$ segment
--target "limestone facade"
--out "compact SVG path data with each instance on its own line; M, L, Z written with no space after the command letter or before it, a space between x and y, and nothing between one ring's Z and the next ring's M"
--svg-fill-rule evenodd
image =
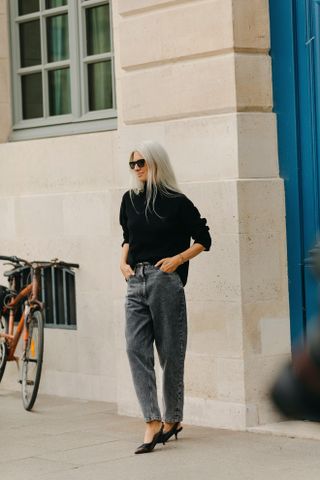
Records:
M119 203L128 183L128 154L136 143L144 139L155 139L163 143L169 153L183 191L191 198L208 221L213 238L213 249L192 260L186 292L188 302L189 336L186 366L185 422L216 427L242 429L278 418L268 402L268 387L278 367L290 353L284 194L283 184L278 171L276 120L272 110L272 95L268 0L113 0L113 24L115 48L118 128L112 131L17 142L8 142L11 128L10 76L6 0L0 0L0 166L1 252L29 258L59 258L80 263L81 269L76 273L78 330L46 329L45 361L41 392L117 402L120 414L140 415L131 380L124 342L124 300L126 285L119 271L121 232L118 220ZM16 388L16 365L10 365L3 381L5 386ZM160 367L156 366L160 385Z

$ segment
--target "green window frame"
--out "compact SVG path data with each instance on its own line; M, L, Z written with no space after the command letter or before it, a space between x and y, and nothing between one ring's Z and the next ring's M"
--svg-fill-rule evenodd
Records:
M111 1L101 0L11 0L9 4L10 10L11 53L13 110L13 125L10 140L19 140L117 129L117 120L115 86Z

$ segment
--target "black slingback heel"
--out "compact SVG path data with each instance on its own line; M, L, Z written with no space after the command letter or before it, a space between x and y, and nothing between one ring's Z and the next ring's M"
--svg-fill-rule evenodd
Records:
M164 445L174 434L177 441L178 437L178 433L180 433L183 429L184 428L180 425L179 427L179 423L181 422L178 422L174 423L170 430L166 432L163 432L161 436L158 441L159 443L163 443Z
M157 443L162 443L158 441L160 440L158 439L161 438L163 433L163 426L162 426L159 431L155 434L151 442L142 444L136 449L135 454L139 454L148 453L152 451Z

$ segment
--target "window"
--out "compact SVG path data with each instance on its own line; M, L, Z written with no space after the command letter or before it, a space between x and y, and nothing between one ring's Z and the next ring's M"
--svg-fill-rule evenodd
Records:
M75 282L75 275L74 271L64 268L58 268L52 267L50 268L41 269L41 281L39 294L39 298L44 304L44 318L46 327L55 327L72 329L76 328L76 305ZM30 268L26 267L23 271L15 275L15 282L16 290L18 291L30 282ZM15 321L19 322L24 307L23 302L17 310Z
M45 304L45 326L70 327L76 327L76 307L75 284L75 275L73 271L65 268L53 268L42 269L41 276L41 293L40 298Z
M85 0L11 0L10 6L12 59L13 94L14 112L13 139L18 139L110 129L115 128L116 113L114 75L114 60L111 21L111 6L109 1Z

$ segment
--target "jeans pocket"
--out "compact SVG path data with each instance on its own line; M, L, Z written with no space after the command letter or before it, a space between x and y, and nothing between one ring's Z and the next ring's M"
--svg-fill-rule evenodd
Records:
M179 285L183 287L183 284L181 279L179 275L176 271L170 272L166 272L162 270L158 267L155 268L158 270L165 276L171 277L176 279L176 280L179 284Z

